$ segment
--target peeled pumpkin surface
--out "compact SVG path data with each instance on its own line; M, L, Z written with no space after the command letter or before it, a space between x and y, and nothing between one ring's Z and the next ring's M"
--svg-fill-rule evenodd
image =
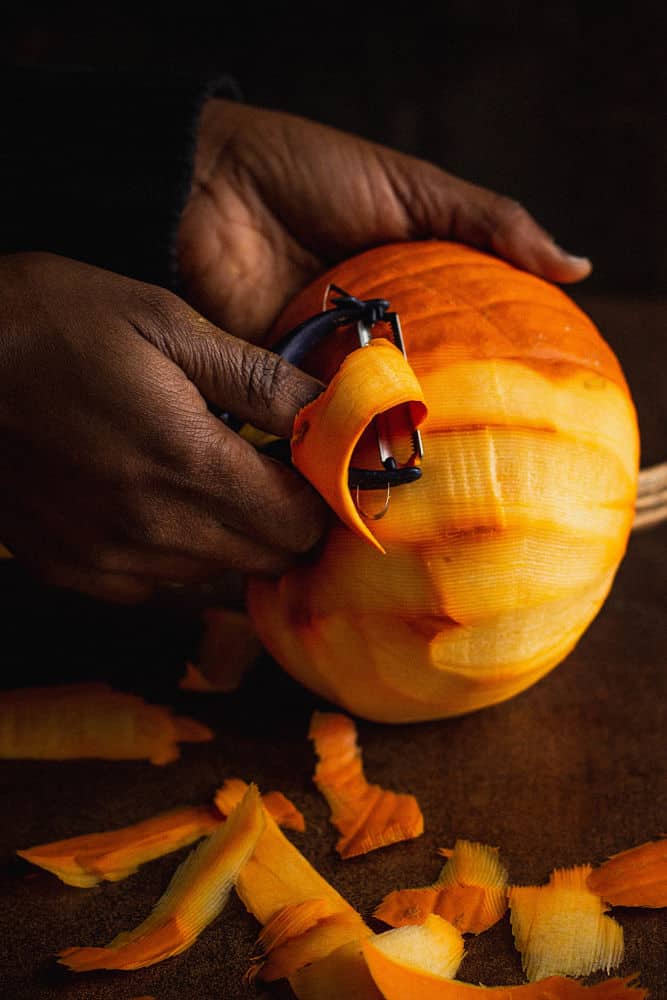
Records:
M573 979L561 976L550 976L539 981L516 986L487 987L464 982L454 978L447 972L447 962L453 968L457 967L456 940L451 932L456 930L444 920L431 914L423 924L391 930L367 940L363 945L363 953L372 977L385 1000L478 1000L559 1000L644 1000L647 996L647 990L630 985L634 977L609 979L592 986L586 986Z
M58 760L81 758L98 758L112 760L145 759L156 765L166 764L179 757L179 741L201 742L213 739L214 734L208 727L190 718L174 716L168 707L149 704L137 695L112 689L108 684L98 682L12 690L0 694L0 758Z
M655 908L667 906L667 837L658 840L647 842L614 855L590 872L586 883L589 890L601 897L604 901L613 906L638 906Z
M331 823L343 834L335 847L343 859L354 857L384 846L420 836L424 827L423 817L415 796L405 793L399 794L368 782L364 774L361 749L358 745L356 723L341 713L316 712L312 715L309 733L319 759L314 774L315 783L326 799L331 809Z
M275 330L276 339L321 308L330 281L361 298L385 297L400 315L409 365L421 389L404 394L418 409L425 452L420 481L393 490L386 516L363 522L365 535L349 522L356 511L344 475L348 458L355 466L378 467L377 446L369 428L381 397L374 357L392 353L383 347L356 349L353 332L339 331L301 363L304 368L329 384L328 398L296 419L293 446L294 464L320 489L337 514L314 562L289 571L278 581L253 579L248 585L248 609L257 633L274 658L300 683L353 714L381 722L412 722L461 714L509 698L541 678L569 653L604 603L623 555L633 518L639 462L639 436L634 406L618 361L589 318L559 288L484 253L453 243L427 241L379 247L336 266L294 298ZM399 458L411 452L407 432L398 428L392 443ZM365 510L382 508L384 491L362 494ZM357 372L352 400L341 372L353 365ZM304 456L304 441L316 434L318 446ZM349 425L345 408L355 408L354 430Z
M583 865L572 868L554 870L545 886L512 886L509 891L512 930L516 946L521 954L524 972L529 980L534 981L556 974L584 976L598 970L609 971L619 965L624 955L623 928L614 919L606 915L607 905L587 887L587 879L591 872L591 865Z
M218 915L224 906L241 870L252 853L264 828L265 814L256 786L251 785L229 819L191 853L175 873L167 889L145 921L132 931L122 932L105 947L73 947L60 953L60 962L76 973L100 969L115 969L130 970L145 967L178 954L190 947L197 937Z
M457 839L453 850L447 850L448 859L436 881L429 886L396 890L388 894L374 912L374 916L393 927L422 923L433 913L448 921L460 932L478 934L486 930L502 918L507 908L508 873L498 856L498 850L488 845Z

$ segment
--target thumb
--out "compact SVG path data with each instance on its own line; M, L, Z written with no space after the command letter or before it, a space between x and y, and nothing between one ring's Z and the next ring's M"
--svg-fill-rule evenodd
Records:
M275 353L235 337L216 327L181 302L177 312L178 321L157 329L153 324L142 332L156 347L180 368L208 402L238 419L279 437L290 437L296 413L320 394L324 387L322 383L289 363Z

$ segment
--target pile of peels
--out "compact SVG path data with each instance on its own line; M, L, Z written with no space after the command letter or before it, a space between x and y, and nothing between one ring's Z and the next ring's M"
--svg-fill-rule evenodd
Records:
M22 858L49 871L68 884L83 888L128 877L143 864L198 841L144 921L132 930L119 932L107 945L64 947L58 961L77 974L100 969L133 970L157 963L185 951L221 913L233 889L261 926L255 955L249 956L248 981L287 979L299 1000L327 1000L348 996L361 1000L471 1000L487 994L498 1000L640 1000L648 994L632 977L609 977L589 987L580 978L618 968L624 953L622 926L608 913L610 906L667 906L667 839L639 845L594 867L588 864L552 871L545 885L514 885L496 847L460 839L440 852L448 859L434 883L396 889L379 902L372 917L393 928L376 934L359 912L326 881L279 828L305 831L305 817L277 790L261 797L255 784L229 778L208 803L174 809L117 830L87 834L18 851ZM317 758L313 779L330 807L330 820L342 836L335 847L343 860L421 835L425 824L415 796L384 789L366 780L354 720L340 713L314 712L308 733ZM522 986L484 987L455 979L470 936L480 935L509 911L514 942L520 954L526 981ZM41 689L34 703L32 755L36 754L54 725L44 707L49 701L48 689ZM62 708L64 698L81 698L81 690L53 688L52 703ZM29 699L26 692L6 697L8 706L25 705ZM111 704L123 704L112 691L106 688ZM108 730L103 754L110 756ZM128 756L125 743L117 756ZM135 712L141 700L129 701Z

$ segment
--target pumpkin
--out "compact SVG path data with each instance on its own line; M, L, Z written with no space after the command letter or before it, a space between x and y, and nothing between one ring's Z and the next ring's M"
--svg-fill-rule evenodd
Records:
M329 385L325 394L298 415L291 447L295 465L321 490L338 514L313 557L277 580L253 579L248 584L247 607L260 639L277 662L306 687L357 716L380 722L412 722L459 715L508 699L540 679L570 652L604 603L624 554L633 520L639 468L639 438L636 411L619 362L589 317L559 288L490 255L459 244L434 240L387 245L362 253L330 269L295 297L278 321L271 343L322 308L331 282L358 298L387 298L400 317L410 367L423 399L410 386L387 405L408 402L420 420L424 449L421 480L392 489L387 515L355 527L355 502L341 474L348 466L379 466L371 424L383 394L376 367L390 351L358 348L354 328L340 329L311 351L301 366ZM394 450L409 452L409 429L394 419ZM363 508L371 514L383 506L384 490L362 494ZM306 430L317 445L300 457Z

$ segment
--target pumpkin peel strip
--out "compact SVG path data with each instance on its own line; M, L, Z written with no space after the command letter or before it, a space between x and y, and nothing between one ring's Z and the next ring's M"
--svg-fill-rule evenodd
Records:
M588 889L586 883L592 869L589 864L567 869L557 869L552 872L548 884L539 886L512 886L509 891L512 930L516 946L521 954L524 972L529 980L534 981L553 975L582 976L601 969L608 972L622 961L624 950L623 929L614 919L606 915L607 907L599 897Z
M54 874L66 884L81 888L93 887L103 881L119 881L135 873L142 864L157 859L191 844L214 831L233 810L248 787L244 782L240 782L232 800L225 786L216 793L215 806L188 806L169 810L128 826L105 832L85 834L16 851L17 855L28 862ZM265 807L279 825L301 832L305 831L305 820L300 811L280 791L271 791L261 798ZM232 785L235 779L227 779Z
M556 975L520 985L490 986L477 985L453 978L463 955L463 938L450 923L431 913L422 924L397 928L363 941L362 950L372 977L385 1000L470 1000L599 1000L645 1000L649 991L636 985L636 973L624 978L609 979L589 987L574 978Z
M414 795L396 793L368 783L364 775L361 752L358 746L356 726L351 718L339 713L324 713L315 711L312 716L309 731L318 759L313 780L328 803L331 811L330 820L342 835L335 847L342 858L350 858L390 844L419 836L423 831L423 816Z
M179 757L178 743L184 741L202 742L213 739L214 734L208 727L192 719L174 716L169 708L148 703L137 695L112 689L109 685L98 682L12 690L0 694L0 758L60 760L83 758L98 758L112 760L147 759L156 766L168 763Z
M203 806L189 806L168 811L126 827L102 833L95 833L56 841L16 852L23 859L55 874L66 884L81 887L91 887L103 881L118 881L136 872L141 864L180 849L213 832L221 824L221 817L214 808Z
M658 840L645 843L613 855L600 865L592 870L587 879L587 888L613 906L640 906L654 908L667 906L667 837Z
M241 870L251 855L264 828L265 815L256 786L251 785L229 819L191 853L176 871L167 889L146 919L132 931L119 933L106 947L73 947L59 953L59 962L74 971L81 972L96 969L134 969L144 967L173 956L187 949L204 929L221 911Z
M449 921L462 933L480 934L501 919L507 908L507 871L498 859L497 849L481 844L464 840L457 840L454 849L440 851L449 858L434 883L420 888L396 890L388 894L374 911L375 917L394 927L423 923L429 914L433 913Z
M414 426L418 426L426 417L426 406L421 388L405 357L391 342L383 338L374 338L366 347L357 349L347 356L324 392L296 414L291 443L292 462L320 493L347 527L382 553L383 548L362 518L353 501L348 485L348 471L354 449L364 431L376 416L402 404L409 405Z
M298 808L282 792L273 790L262 796L263 805L278 825L299 832L305 831L305 818ZM234 778L228 778L215 793L214 801L217 808L224 816L228 816L240 801L248 786L242 779Z

